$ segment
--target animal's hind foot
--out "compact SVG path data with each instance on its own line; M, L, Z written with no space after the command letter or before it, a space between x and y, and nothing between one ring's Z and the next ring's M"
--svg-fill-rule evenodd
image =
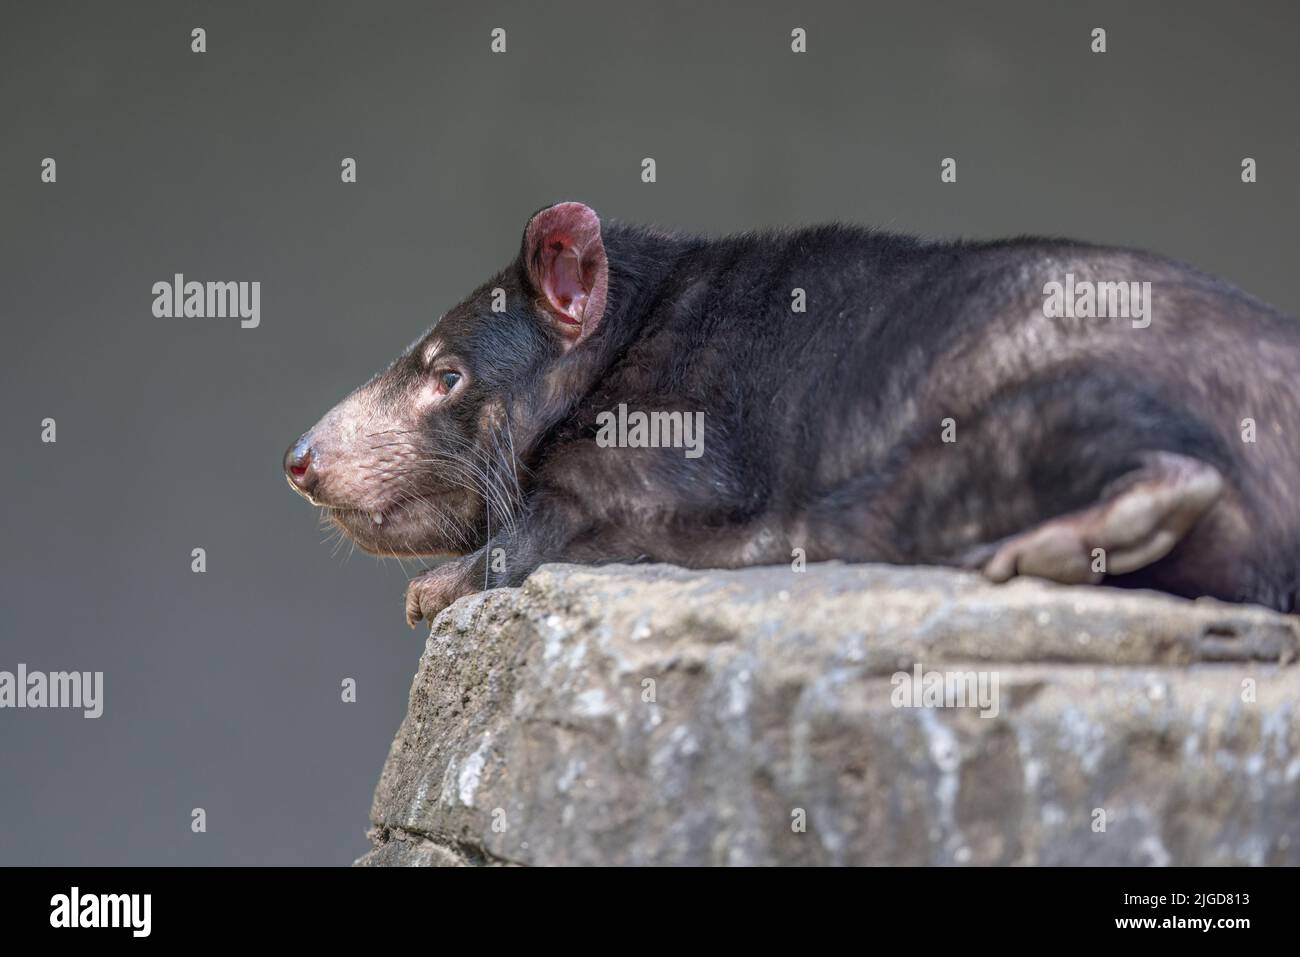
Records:
M989 580L1002 582L1020 574L1066 583L1099 583L1108 575L1124 575L1145 567L1168 555L1219 498L1224 485L1220 471L1203 461L1168 452L1148 453L1144 465L1109 486L1097 505L1046 521L1040 525L973 553L973 560Z

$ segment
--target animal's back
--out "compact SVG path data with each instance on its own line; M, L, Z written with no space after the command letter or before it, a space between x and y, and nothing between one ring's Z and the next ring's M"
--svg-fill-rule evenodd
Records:
M983 243L932 243L858 229L827 227L785 233L742 236L702 245L684 259L661 308L648 316L647 334L629 354L631 367L662 370L654 390L706 404L711 438L745 461L735 485L745 490L742 512L753 525L807 538L817 556L947 562L965 549L1081 507L1131 470L1145 453L1168 452L1208 461L1225 476L1225 494L1174 560L1196 551L1197 581L1169 589L1195 591L1205 577L1222 579L1220 594L1294 608L1300 559L1300 324L1223 281L1151 254L1043 238ZM1092 309L1124 307L1124 315L1057 315L1062 302L1092 287L1111 300ZM1119 584L1146 584L1141 575ZM1115 289L1134 297L1118 303ZM1063 288L1053 304L1052 283Z

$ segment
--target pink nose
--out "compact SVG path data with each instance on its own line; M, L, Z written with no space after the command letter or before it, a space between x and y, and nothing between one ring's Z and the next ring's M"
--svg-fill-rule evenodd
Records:
M313 466L313 458L312 449L307 436L303 436L287 450L284 459L284 471L291 485L304 494L309 494L316 485L318 478L318 472Z

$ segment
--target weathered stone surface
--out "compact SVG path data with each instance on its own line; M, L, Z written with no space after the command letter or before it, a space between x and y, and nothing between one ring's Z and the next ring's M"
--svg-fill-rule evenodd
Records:
M543 567L521 589L493 591L461 600L436 620L375 797L371 850L360 864L1300 864L1300 620L1250 607L1107 589L1070 588L1022 579L1001 587L949 570L827 564L797 574L783 567L697 573L665 566ZM979 672L999 683L997 715L982 718L978 708L893 707L891 676L919 665L926 671Z

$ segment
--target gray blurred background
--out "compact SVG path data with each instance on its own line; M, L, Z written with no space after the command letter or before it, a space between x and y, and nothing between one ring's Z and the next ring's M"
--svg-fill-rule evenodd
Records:
M838 219L945 237L1046 233L1153 249L1223 276L1294 314L1300 312L1300 118L1295 44L1300 8L1283 3L515 3L86 3L4 0L0 36L0 423L3 429L0 669L105 671L105 713L98 721L65 711L0 711L0 864L345 864L362 851L370 796L403 709L424 636L402 624L403 568L323 545L315 511L289 492L279 470L284 447L516 251L525 217L549 201L580 198L607 216L709 233ZM193 279L262 281L261 327L243 331L236 320L154 318L151 286L178 271ZM1259 183L1240 183L1241 157L1259 161ZM342 157L357 158L359 183L340 183ZM1108 29L1108 53L1089 52L1092 27ZM507 29L508 53L489 53L491 28ZM939 162L957 158L958 183L940 184ZM790 30L808 30L808 53L790 53ZM40 161L57 159L58 184L40 183ZM208 53L189 52L194 26L208 30ZM641 158L657 159L658 183L640 182ZM58 420L58 444L40 443L43 418ZM190 833L193 807L207 809L208 833ZM207 549L207 573L191 573L192 548ZM355 677L359 701L341 703L340 682Z

